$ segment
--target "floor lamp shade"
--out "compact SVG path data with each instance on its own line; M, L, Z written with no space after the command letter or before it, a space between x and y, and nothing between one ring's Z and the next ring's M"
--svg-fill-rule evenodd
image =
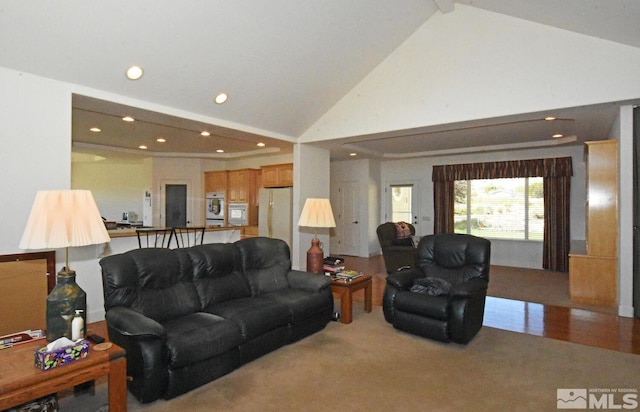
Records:
M298 226L318 228L331 228L336 226L332 210L331 205L328 199L318 198L308 198L305 202L298 224ZM307 271L314 273L323 273L323 252L316 231L313 239L311 243L311 247L307 252Z
M19 245L23 249L52 249L65 248L65 267L58 273L56 285L47 298L47 340L51 341L64 336L71 339L71 324L74 314L79 310L86 326L86 294L75 282L76 272L69 268L68 259L68 248L109 242L110 238L90 190L50 190L37 193L26 227Z

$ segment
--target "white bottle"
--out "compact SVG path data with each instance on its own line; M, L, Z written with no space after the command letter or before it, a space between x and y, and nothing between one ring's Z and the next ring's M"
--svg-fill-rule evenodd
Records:
M76 310L74 318L72 321L72 335L71 339L74 341L84 338L84 320L81 314L84 311L80 310Z

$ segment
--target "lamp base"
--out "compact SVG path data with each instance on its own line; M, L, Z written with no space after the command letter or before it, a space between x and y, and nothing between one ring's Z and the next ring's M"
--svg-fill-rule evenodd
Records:
M310 250L307 251L307 272L318 273L323 273L323 258L323 251L320 246L320 242L318 238L312 239Z
M49 343L61 337L66 337L72 340L72 329L71 324L76 310L82 310L82 315L85 326L86 324L86 293L75 283L76 272L67 268L63 268L57 275L56 284L47 298L46 307L46 338Z

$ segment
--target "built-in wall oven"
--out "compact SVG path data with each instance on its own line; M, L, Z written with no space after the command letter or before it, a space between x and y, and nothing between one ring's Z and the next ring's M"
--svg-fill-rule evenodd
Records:
M227 220L229 226L246 226L248 223L248 203L229 203L228 208L228 216Z
M223 227L225 224L225 212L226 206L225 204L224 193L207 192L205 197L206 219L206 227Z

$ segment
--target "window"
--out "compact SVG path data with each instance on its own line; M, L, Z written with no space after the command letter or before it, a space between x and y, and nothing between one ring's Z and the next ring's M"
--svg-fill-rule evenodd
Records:
M488 238L531 240L543 241L544 227L544 211L543 178L539 177L522 178L467 180L455 181L454 190L455 201L454 210L454 232L471 234Z

